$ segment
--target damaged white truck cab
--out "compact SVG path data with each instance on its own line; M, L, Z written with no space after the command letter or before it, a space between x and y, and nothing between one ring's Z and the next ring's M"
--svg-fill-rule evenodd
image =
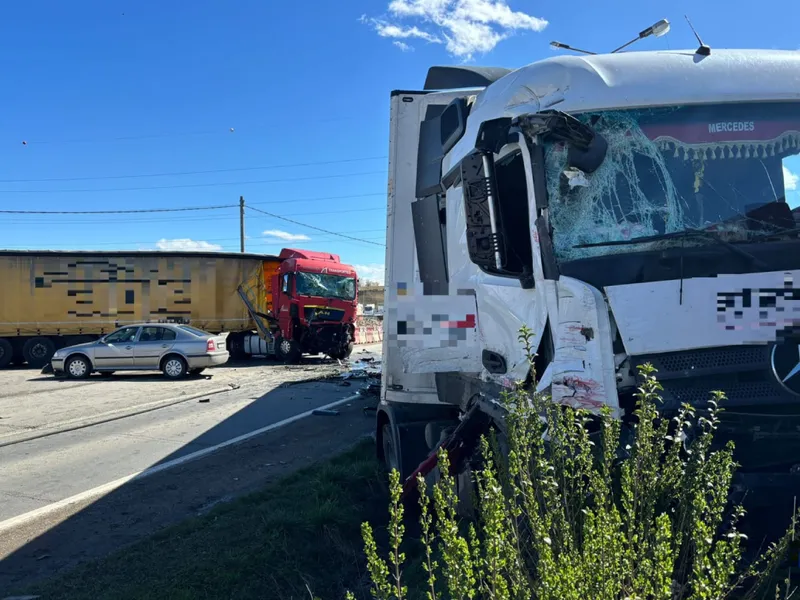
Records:
M726 391L729 422L747 437L755 425L777 434L794 428L785 415L800 415L800 356L796 334L800 327L800 242L795 221L800 147L800 52L715 50L709 57L689 51L640 52L546 59L512 71L496 68L432 67L423 91L394 91L391 100L383 384L377 420L378 454L407 478L477 400L497 398L503 388L528 375L528 364L517 334L523 324L532 330L538 345L540 388L547 389L555 402L594 409L607 405L620 417L630 414L638 364L652 362L664 387L664 411L676 410L683 401L703 406L714 388Z

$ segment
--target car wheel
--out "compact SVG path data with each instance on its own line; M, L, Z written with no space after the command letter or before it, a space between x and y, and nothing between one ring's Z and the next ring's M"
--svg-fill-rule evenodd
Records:
M164 361L162 368L162 370L165 376L172 379L178 379L184 377L187 373L187 365L185 360L181 356L173 355L167 357Z
M76 379L83 379L88 377L91 373L91 366L86 358L82 356L75 356L68 359L65 365L65 372L69 378Z
M4 368L8 366L12 361L14 352L11 344L8 340L4 338L0 338L0 368Z
M23 355L28 364L32 368L41 368L50 362L55 351L55 344L48 338L39 336L27 340L23 346Z

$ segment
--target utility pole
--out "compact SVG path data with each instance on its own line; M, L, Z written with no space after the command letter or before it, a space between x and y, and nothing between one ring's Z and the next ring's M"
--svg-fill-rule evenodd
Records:
M245 253L245 208L244 197L240 196L239 204L240 206L240 249L241 253Z

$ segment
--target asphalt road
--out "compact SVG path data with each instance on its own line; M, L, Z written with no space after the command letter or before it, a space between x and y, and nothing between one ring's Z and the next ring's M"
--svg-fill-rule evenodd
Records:
M213 395L180 402L140 414L0 447L0 522L52 504L154 466L221 443L351 395L356 391L357 386L344 387L337 382L320 382L298 385L280 385L288 380L296 381L317 376L316 369L308 368L290 372L282 365L275 364L262 367L236 379L238 388ZM115 385L128 385L124 403L129 408L152 401L170 382L149 378L141 384L144 395L137 393L136 374L115 384L114 379L99 381L83 388L67 387L60 395L48 390L39 394L22 391L22 395L0 397L4 423L13 421L16 413L33 423L35 413L42 415L42 394L54 397L49 400L55 402L62 396L55 419L61 423L76 419L98 410L95 405L79 410L69 408L70 393L78 393L75 404L85 403L87 390L105 398L102 386L107 386L111 398L120 394ZM379 356L380 345L358 348L353 357ZM222 375L214 385L200 381L196 384L201 392L219 386L230 378ZM35 426L47 429L47 424L40 415ZM106 399L102 404L103 412L115 408ZM193 394L193 388L187 386L181 393ZM33 409L32 404L38 404L38 411Z

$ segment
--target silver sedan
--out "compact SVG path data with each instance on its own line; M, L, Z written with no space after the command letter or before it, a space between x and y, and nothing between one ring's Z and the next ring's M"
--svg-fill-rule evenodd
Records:
M51 361L53 371L57 374L65 374L71 378L86 378L93 372L109 374L115 371L147 371L160 370L168 378L177 379L190 374L198 374L206 368L222 365L228 361L229 353L226 347L226 336L218 336L187 325L160 323L142 323L123 327L95 341L68 347L56 351Z

